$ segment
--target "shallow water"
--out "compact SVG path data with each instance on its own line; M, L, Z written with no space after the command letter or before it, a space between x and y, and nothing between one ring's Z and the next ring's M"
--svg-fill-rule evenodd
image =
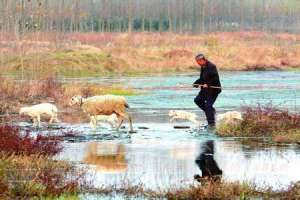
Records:
M143 93L140 95L127 97L134 117L134 126L138 133L130 135L126 133L127 128L120 133L111 130L108 126L99 128L95 131L91 130L87 124L63 124L63 126L82 132L82 137L75 139L70 138L64 143L65 149L57 158L88 164L90 168L91 176L96 186L107 185L120 185L128 181L132 184L143 184L146 188L161 189L184 187L192 183L194 174L202 174L194 162L199 153L202 142L210 139L215 140L216 148L216 160L223 172L225 180L236 181L245 181L252 182L261 187L270 186L276 189L286 187L292 182L300 180L298 169L300 165L300 148L292 145L277 147L271 147L253 148L240 142L234 138L226 139L218 137L205 130L199 130L191 124L183 123L184 125L189 125L192 129L174 129L173 124L181 124L182 122L169 123L167 114L170 109L183 109L196 112L203 120L203 113L194 105L193 98L198 93L198 89L188 89L169 88L180 85L190 85L198 76L193 75L114 78L108 78L65 79L64 81L72 81L95 82L105 84L113 83L135 88ZM236 110L245 105L253 105L259 102L264 103L272 101L274 105L289 109L299 112L300 100L300 72L227 72L221 74L223 90L215 104L217 111L221 113L227 110ZM140 129L145 126L150 129Z

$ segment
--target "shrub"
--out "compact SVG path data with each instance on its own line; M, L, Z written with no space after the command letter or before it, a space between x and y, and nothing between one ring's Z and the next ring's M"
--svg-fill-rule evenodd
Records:
M1 78L0 79L1 82L0 87L0 96L4 99L17 99L21 101L25 101L27 99L35 99L48 97L57 99L61 96L62 92L62 88L60 84L55 77L48 77L43 79L23 82L18 82L11 79Z
M83 177L83 173L80 172L68 163L63 161L55 161L50 159L46 156L35 155L27 156L21 156L1 154L0 157L0 184L0 189L2 192L3 196L13 199L21 198L30 199L34 197L55 197L65 194L77 194L79 190L80 182Z
M62 150L62 146L58 138L54 137L45 136L39 135L35 138L31 136L29 130L22 134L18 127L6 124L4 125L0 125L0 151L5 153L9 155L15 154L16 155L30 155L34 154L45 155L54 155L58 153Z
M278 140L280 140L280 136L293 136L293 138L298 138L299 131L294 131L300 129L300 115L296 113L289 112L288 110L283 110L273 107L272 104L262 105L258 104L257 106L253 107L245 107L244 110L243 119L240 123L234 124L220 124L217 129L217 134L224 136L269 136L273 137L278 135Z

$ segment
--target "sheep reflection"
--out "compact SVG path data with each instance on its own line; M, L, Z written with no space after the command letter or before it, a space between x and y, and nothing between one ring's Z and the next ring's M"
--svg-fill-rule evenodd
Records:
M123 144L121 144L110 142L92 142L88 144L88 146L84 160L85 164L95 165L97 171L112 173L116 173L126 171L128 166L127 161L125 156L126 154L125 148Z
M214 158L214 141L210 140L207 140L201 147L201 151L200 155L196 158L195 162L198 166L202 173L202 176L198 175L195 175L194 178L198 181L200 182L204 180L209 180L218 181L220 180L222 175L222 171L219 167L217 163Z

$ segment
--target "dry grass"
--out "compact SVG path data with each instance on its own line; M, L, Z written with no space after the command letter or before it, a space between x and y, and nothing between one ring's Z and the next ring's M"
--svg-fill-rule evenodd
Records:
M62 37L53 36L54 33L40 33L38 39L32 35L27 35L21 43L19 50L13 47L17 46L15 40L11 37L9 41L1 41L0 46L0 50L4 55L0 58L1 64L7 72L20 73L23 66L28 76L32 71L36 74L58 74L78 76L78 75L85 76L109 74L127 74L177 72L184 72L192 70L195 66L194 55L200 52L205 54L222 70L282 70L300 67L300 35L288 34L269 34L261 32L225 32L223 33L216 33L197 35L162 33L136 33L129 35L125 33L79 33L67 34ZM21 53L16 54L16 51L21 51Z
M287 143L300 143L300 114L296 113L289 112L288 110L284 110L278 109L272 106L272 104L262 105L259 104L255 107L248 107L244 108L243 120L239 123L227 124L222 124L218 125L217 130L218 135L223 136L239 136L262 137L270 137L273 141Z
M295 143L300 144L300 130L299 128L297 129L292 129L285 132L280 132L276 134L273 136L273 140L278 143Z
M11 125L1 125L0 130L1 135L0 146L0 199L47 199L45 198L52 199L66 195L74 199L79 190L80 185L83 181L84 175L83 171L79 169L67 162L53 160L52 156L60 152L63 149L58 137L49 137L39 135L35 138L29 135L29 132L25 133L21 132L19 128Z
M68 100L74 95L90 96L108 94L122 95L123 96L138 95L137 91L117 85L113 85L109 86L96 84L81 84L83 83L64 84L60 83L55 77L48 77L41 79L37 80L25 81L15 81L11 79L5 78L0 78L0 80L3 84L0 85L0 114L5 114L18 113L20 107L24 105L30 105L45 102L55 102L59 107L64 108L68 108Z
M47 157L35 155L27 156L21 156L1 154L0 157L0 190L1 192L0 197L6 199L30 199L34 197L42 198L43 197L58 197L64 194L76 194L79 190L79 181L82 177L79 172L75 170L75 168L68 163L63 161L55 161Z
M275 191L270 188L260 189L253 185L245 183L232 182L211 182L209 181L201 185L200 184L190 185L181 189L171 189L164 191L155 191L147 189L144 189L143 185L137 185L133 186L129 184L126 184L122 186L112 186L105 188L94 189L92 188L86 188L81 192L85 193L112 196L112 197L116 194L120 194L125 198L129 198L133 197L138 198L154 199L187 200L217 199L223 200L232 199L240 199L244 200L249 199L298 199L300 196L299 183L291 184L291 186L284 190Z

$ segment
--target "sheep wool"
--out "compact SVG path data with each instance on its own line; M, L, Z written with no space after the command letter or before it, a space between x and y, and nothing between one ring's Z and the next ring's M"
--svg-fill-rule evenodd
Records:
M53 121L54 120L58 122L57 116L58 110L56 106L50 103L42 103L40 104L39 104L27 107L22 107L19 112L20 115L27 115L31 117L34 122L34 126L37 123L38 126L40 126L40 118L42 114L44 114L50 116L51 118L49 121L50 125Z
M111 95L104 95L102 96L96 96L88 98L83 101L82 108L85 112L91 115L100 115L98 114L106 115L110 115L114 113L118 113L117 114L126 112L126 108L130 108L125 98L121 96Z
M125 98L121 96L113 95L108 95L96 96L85 98L79 95L77 95L72 97L70 103L69 103L71 106L76 104L81 106L82 110L90 116L90 123L91 127L96 128L97 122L97 116L101 115L105 115L108 116L113 114L117 114L115 115L120 123L117 127L117 131L119 129L125 119L128 119L130 124L130 131L133 132L131 116L126 112L126 108L130 108Z

